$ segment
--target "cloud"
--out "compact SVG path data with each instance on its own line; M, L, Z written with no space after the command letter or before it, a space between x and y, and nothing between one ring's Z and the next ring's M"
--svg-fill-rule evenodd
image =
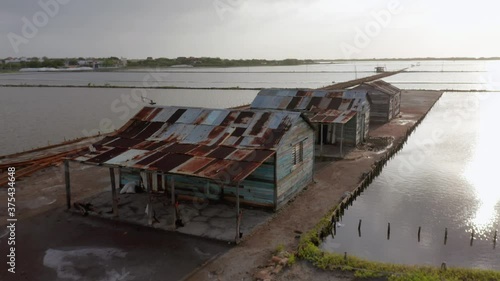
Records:
M329 0L207 0L173 1L151 0L147 1L119 0L100 1L96 0L77 1L71 0L29 43L21 46L19 55L32 56L125 56L130 58L191 56L215 56L233 58L286 58L291 57L314 58L338 58L343 56L338 47L343 42L350 41L357 28L363 28L372 18L372 13L386 8L390 0L367 0L351 1ZM464 38L473 38L485 47L480 50L485 56L492 56L500 47L495 28L500 25L500 19L494 14L500 7L496 2L481 0L468 4L457 3L450 0L436 1L425 0L419 1L400 0L404 8L404 15L397 17L372 41L372 46L362 54L372 57L417 56L427 56L426 52L451 56L465 56L472 53L470 46L447 46L440 41L444 38L450 42L462 42ZM36 1L1 1L0 6L0 58L15 55L6 37L9 32L19 33L23 27L22 16L29 18L40 9ZM224 3L229 8L223 11L223 16L213 3ZM422 42L432 41L433 47L422 47Z

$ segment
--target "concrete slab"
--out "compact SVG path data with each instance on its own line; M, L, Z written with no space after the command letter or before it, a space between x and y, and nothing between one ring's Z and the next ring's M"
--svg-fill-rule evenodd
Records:
M234 205L229 203L198 203L186 201L179 203L178 210L184 226L175 228L175 211L168 197L163 194L156 194L152 196L153 216L153 223L152 227L175 232L225 241L234 241L236 234L236 210ZM115 219L141 225L148 225L148 216L146 210L149 199L147 193L127 194L117 194L118 199L119 217L113 218L112 207L112 200L111 191L106 191L77 203L91 204L89 214L111 219ZM270 219L274 213L267 211L242 207L242 218L240 229L244 236L248 235L259 225L264 223Z
M140 227L126 223L93 217L84 217L59 208L18 222L16 226L16 274L7 271L7 264L0 271L0 280L61 281L108 281L181 280L191 272L231 247L227 243L144 227ZM10 247L0 231L0 253L7 253Z

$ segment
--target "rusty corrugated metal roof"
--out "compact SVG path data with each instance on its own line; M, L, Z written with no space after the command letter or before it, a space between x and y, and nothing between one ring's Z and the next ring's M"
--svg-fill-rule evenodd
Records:
M310 116L310 121L314 123L334 123L345 124L355 116L356 116L357 112L352 110L346 111L331 110L327 110L316 114L311 117Z
M300 89L295 90L285 89L265 89L260 91L252 103L250 108L259 109L275 109L304 112L312 123L339 123L343 124L347 122L356 115L356 112L361 111L363 106L368 103L367 98L367 92L359 90L322 90Z
M394 95L398 94L401 90L393 85L382 80L377 80L372 82L368 82L362 83L371 86L376 89L380 91L389 95Z
M206 178L231 183L241 181L249 175L266 160L273 156L282 138L302 117L300 112L280 111L213 109L178 107L153 107L149 106L143 108L139 113L113 135L108 137L93 145L93 149L84 153L73 160L91 164L124 167Z

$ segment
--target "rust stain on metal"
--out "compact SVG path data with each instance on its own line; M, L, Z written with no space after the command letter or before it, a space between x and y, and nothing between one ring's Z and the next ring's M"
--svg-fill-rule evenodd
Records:
M239 124L248 124L249 122L253 117L255 113L250 111L242 111L238 116L234 122L234 123Z
M146 119L155 109L154 107L145 107L133 118L140 121L145 121Z
M211 166L212 162L218 161L212 158L204 157L193 157L178 167L172 170L172 172L177 173L189 174L196 175L198 171L202 170L203 169L208 166Z
M228 147L220 146L208 155L206 156L214 158L223 159L225 158L232 153L237 150L236 148L232 147Z
M197 148L198 148L198 146L194 144L181 144L175 143L171 145L163 149L162 148L162 152L167 153L188 153L188 152Z
M212 151L218 147L216 146L209 146L201 145L195 148L196 149L191 150L188 152L187 153L194 156L204 156L211 152Z
M262 114L262 115L257 121L251 130L249 134L252 135L258 135L261 131L264 127L264 129L266 128L265 124L268 122L271 115L269 112L266 112Z
M309 118L309 121L316 123L344 123L351 119L356 112L363 110L363 104L367 104L367 92L358 90L311 90L307 89L299 90L265 89L258 93L251 106L254 109L281 109L285 108L288 110L302 112Z
M98 150L81 154L75 159L80 162L140 169L205 178L218 180L221 176L217 173L230 171L226 177L228 181L233 183L243 179L250 174L265 161L274 154L281 139L296 122L302 119L301 114L297 112L247 110L232 110L167 107L147 107L142 110L129 122L115 134L96 144Z

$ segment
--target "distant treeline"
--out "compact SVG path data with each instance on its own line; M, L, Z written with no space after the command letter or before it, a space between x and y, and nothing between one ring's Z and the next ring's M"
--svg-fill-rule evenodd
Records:
M40 59L35 57L29 59L25 61L7 62L5 60L1 61L0 65L0 69L5 70L17 70L23 68L38 68L42 67L57 68L65 66L65 59L54 59L44 58L40 60Z
M18 70L24 68L57 68L80 67L93 67L95 62L102 67L120 67L124 66L123 62L124 61L116 57L103 58L91 59L86 59L81 57L77 58L51 58L45 57L41 58L35 57L30 58L10 59L0 60L0 70L8 71L13 70Z
M127 67L168 67L180 65L198 67L224 67L247 66L264 66L290 65L311 64L315 62L312 60L289 59L279 60L249 59L226 59L206 57L197 58L191 57L180 57L176 58L155 58L157 59L150 58L143 60L128 60Z

